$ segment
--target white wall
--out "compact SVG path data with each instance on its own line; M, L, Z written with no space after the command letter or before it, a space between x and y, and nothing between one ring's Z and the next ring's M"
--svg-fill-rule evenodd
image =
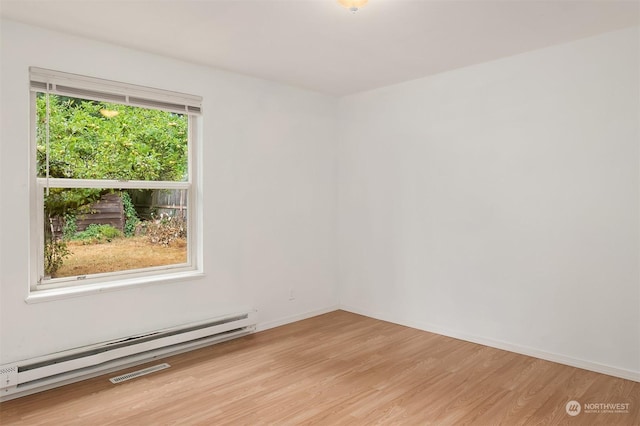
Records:
M639 101L638 28L625 30L458 70L337 100L310 92L2 20L0 74L0 361L2 363L206 317L249 305L259 310L262 328L335 307L339 300L345 308L388 320L631 377L640 378L639 189ZM204 256L206 278L26 305L29 219L28 186L28 69L32 65L204 96ZM288 301L289 287L295 287L296 301Z
M640 380L639 187L639 28L632 28L449 72L344 98L340 104L341 140L339 151L339 298L345 308L387 320L617 374Z
M257 308L262 328L334 307L337 303L335 248L336 202L336 168L335 99L307 91L224 72L7 21L1 21L1 77L0 212L0 310L0 364L134 333L206 318L247 306ZM25 304L27 289L29 215L28 189L29 141L28 66L36 66L204 96L204 128L204 278L34 304ZM290 286L296 290L296 301L288 301Z

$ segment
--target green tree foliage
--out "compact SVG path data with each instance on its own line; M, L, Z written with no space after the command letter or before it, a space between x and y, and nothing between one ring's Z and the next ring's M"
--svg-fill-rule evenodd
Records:
M187 116L156 110L50 95L50 177L82 179L152 180L180 181L186 179L187 165ZM46 160L45 130L46 112L46 96L41 94L37 101L39 124L37 143L38 147L38 171L40 176L45 176Z
M49 176L53 178L133 180L154 180L181 181L187 178L187 139L188 125L186 116L157 110L59 96L49 95L50 118L49 123ZM45 199L45 209L51 217L80 210L109 190L83 189L52 189ZM46 128L46 95L40 93L37 98L37 159L38 175L45 178L47 165Z

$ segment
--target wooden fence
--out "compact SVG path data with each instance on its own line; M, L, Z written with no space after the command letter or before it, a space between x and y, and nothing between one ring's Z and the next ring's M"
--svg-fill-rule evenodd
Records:
M132 191L131 196L133 202L137 213L140 218L144 220L148 220L158 216L164 213L173 216L177 216L186 217L187 211L187 195L186 190L152 190Z
M89 225L94 224L108 224L124 232L125 218L122 200L119 194L114 193L103 195L100 200L90 205L88 213L79 214L76 218L77 232L86 230ZM64 219L57 217L52 220L53 231L56 238L63 235Z
M124 232L125 217L122 200L119 194L114 193L103 195L100 200L90 206L89 213L78 215L76 221L78 231L82 231L92 224L108 224Z
M138 217L143 220L148 220L163 214L187 218L187 197L186 190L143 190L130 192ZM76 217L77 232L84 231L90 224L108 224L124 232L125 218L123 203L119 193L105 194L100 199L89 207L88 213L80 214ZM60 216L52 219L53 234L60 238L63 233L64 221Z

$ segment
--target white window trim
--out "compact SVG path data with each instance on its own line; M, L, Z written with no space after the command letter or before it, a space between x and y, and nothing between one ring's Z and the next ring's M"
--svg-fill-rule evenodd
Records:
M201 147L202 121L199 117L202 101L200 97L59 72L31 67L30 72L31 81L30 112L30 221L30 266L29 283L26 302L31 303L74 297L114 290L163 282L175 282L203 276L202 207ZM66 277L41 283L44 260L44 189L48 186L52 188L102 188L125 189L188 189L187 204L187 224L188 228L187 263L93 275L85 277ZM81 98L114 102L109 94L125 95L126 102L115 102L147 108L160 109L187 115L189 132L188 159L189 180L185 182L98 180L47 178L37 177L37 150L35 129L36 111L36 93L45 92L57 93ZM74 92L61 93L56 91L61 81L65 88L80 89ZM107 96L83 96L82 90Z

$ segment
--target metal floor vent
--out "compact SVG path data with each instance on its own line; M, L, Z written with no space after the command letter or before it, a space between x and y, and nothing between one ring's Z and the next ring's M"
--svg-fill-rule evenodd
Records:
M129 373L111 378L110 381L115 384L123 382L129 380L158 371L165 369L170 367L170 364L165 363L150 367Z

